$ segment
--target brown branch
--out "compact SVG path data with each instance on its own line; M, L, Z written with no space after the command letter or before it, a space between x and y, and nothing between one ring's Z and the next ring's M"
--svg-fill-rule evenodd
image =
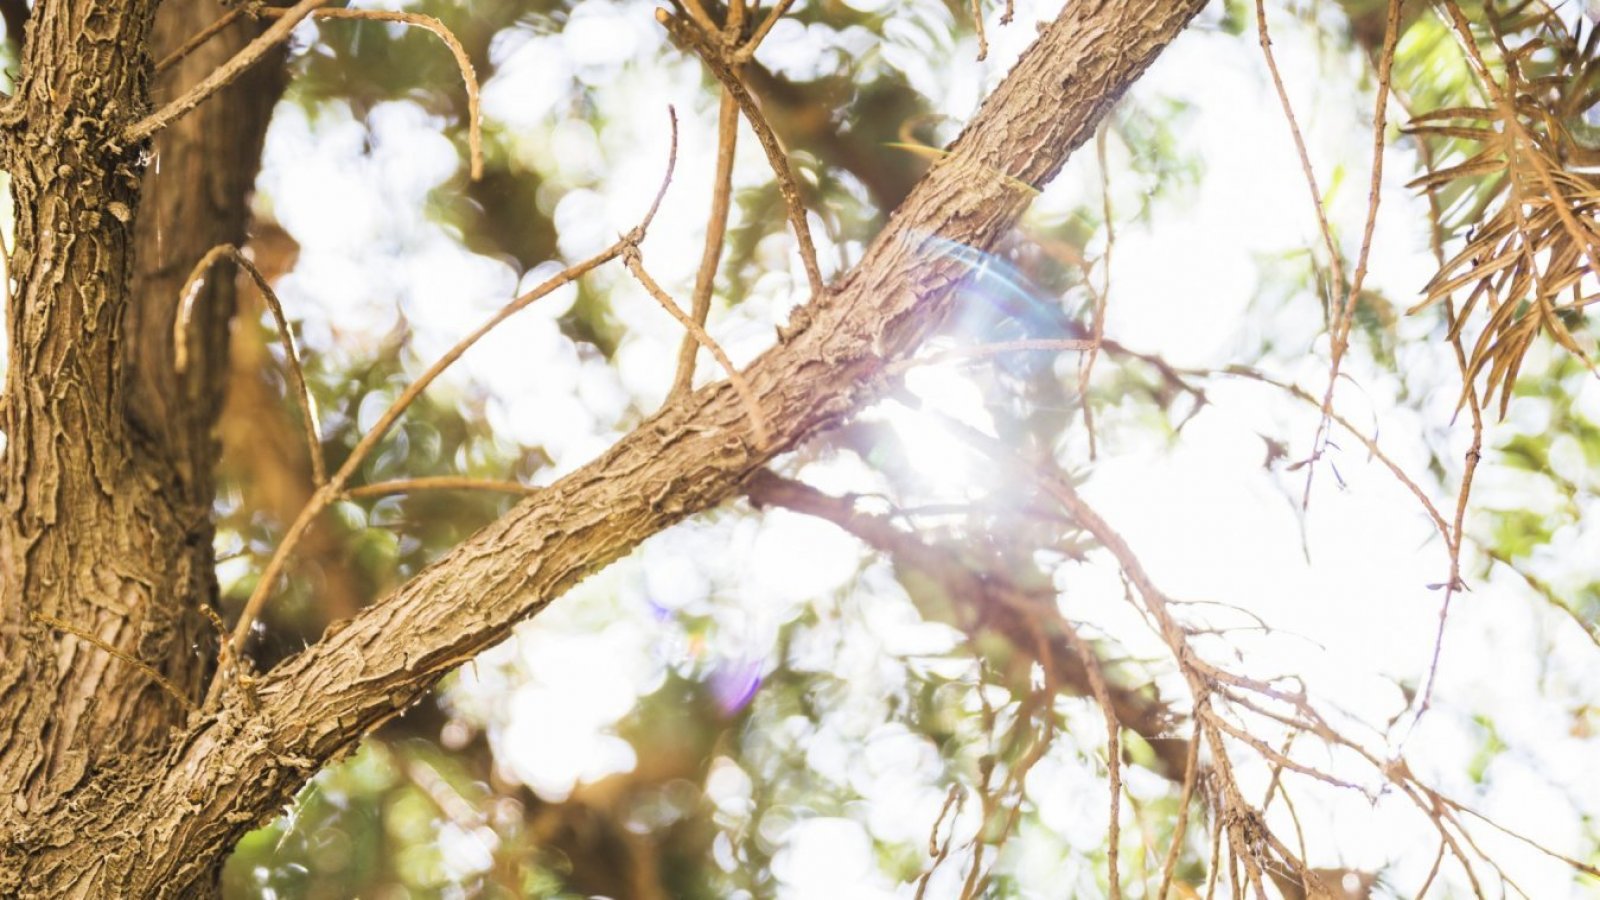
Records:
M1032 197L992 173L1035 185L1050 181L1071 151L1089 139L1102 114L1204 6L1204 0L1117 0L1099 4L1068 3L980 109L950 153L926 175L848 277L795 313L780 343L743 372L773 429L773 443L761 449L737 438L749 425L742 402L730 383L720 383L671 402L593 461L525 500L339 629L265 674L258 687L259 711L231 702L173 739L164 772L185 771L189 777L147 780L122 770L97 772L84 787L98 802L75 805L61 823L86 839L111 842L130 831L164 835L158 852L118 871L123 895L179 894L211 872L216 857L265 814L284 805L319 766L353 746L361 736L421 699L445 674L497 641L574 585L670 525L732 497L746 479L775 456L883 396L883 363L909 355L946 316L965 271L961 262L916 253L917 235L941 234L987 253L1013 228ZM48 867L65 856L45 847L28 865Z
M713 195L702 256L693 291L691 317L703 328L707 323L717 271L725 239L731 202L731 182L739 117L738 105L730 93L724 90L719 101L717 158L713 184ZM685 393L691 389L700 342L692 332L686 332L680 347L678 365L669 399Z
M764 447L771 441L771 433L758 400L744 377L719 345L698 322L682 311L677 304L644 269L641 255L636 244L628 246L623 255L625 265L652 298L681 324L695 341L709 351L726 372L750 418L750 424L758 445Z
M193 35L179 47L168 54L156 63L154 71L159 74L174 66L244 15L244 7L235 7L216 19L209 25Z
M760 142L777 179L780 193L784 199L791 226L794 231L812 295L821 296L825 289L817 259L804 205L787 156L752 96L745 87L723 50L683 19L671 15L663 9L657 9L657 19L676 38L693 49L724 88L734 99Z
M113 657L130 665L145 675L175 699L186 709L192 712L197 709L195 703L175 684L151 666L100 638L68 623L42 613L32 612L29 616L35 621L80 639Z
M795 0L779 0L768 14L762 21L745 44L736 51L733 62L738 63L748 62L753 56L756 50L776 23L787 11Z
M315 485L321 487L327 479L314 403L305 377L300 354L282 305L266 278L250 259L232 244L219 244L206 253L191 271L181 290L178 310L173 327L174 363L176 371L181 374L188 368L188 332L201 279L217 261L227 258L249 275L260 291L277 327L284 348L292 386L297 396Z
M965 803L965 795L959 783L953 783L948 791L946 799L930 831L929 840L929 854L932 858L932 862L919 878L914 900L923 900L932 876L948 857L954 843L956 823L955 817L959 815ZM938 840L938 832L949 815L951 824L945 839L941 844ZM950 816L952 810L956 816Z
M122 138L129 143L137 143L149 138L208 99L260 60L274 47L286 39L296 26L327 0L302 0L298 4L284 11L282 18L245 46L240 52L186 92L124 130Z
M975 31L979 44L977 60L982 61L986 59L988 50L988 45L981 4L982 0L970 0L971 13ZM1113 894L1116 895L1119 891L1113 876Z
M678 0L679 4L684 8L690 20L702 30L706 35L715 35L720 33L720 29L710 17L703 5L697 0Z
M732 44L737 41L744 26L747 12L747 5L746 0L730 0L723 32L724 39Z
M391 22L419 27L436 35L445 43L452 55L462 78L466 93L468 112L469 173L472 181L480 181L483 175L483 159L480 100L480 87L471 60L457 36L438 17L417 13L370 9L331 8L315 10L311 15L317 19L328 19ZM292 10L266 7L259 10L260 15L270 18L281 18L292 14Z
M1190 749L1183 739L1170 737L1168 708L1159 699L1135 690L1105 684L1095 652L1055 610L1055 593L1024 590L1003 568L976 571L963 564L959 550L898 528L891 517L858 511L852 497L833 497L805 484L762 470L745 483L744 493L757 507L774 506L827 520L891 559L898 566L916 570L941 585L955 602L983 614L962 618L919 603L919 609L926 618L947 622L974 637L981 630L993 630L1022 652L1030 652L1045 668L1047 676L1062 690L1076 696L1092 697L1111 712L1117 728L1124 728L1143 737L1161 762L1156 770L1172 780L1182 779ZM1041 617L1055 624L1054 632L1040 639L1036 633Z

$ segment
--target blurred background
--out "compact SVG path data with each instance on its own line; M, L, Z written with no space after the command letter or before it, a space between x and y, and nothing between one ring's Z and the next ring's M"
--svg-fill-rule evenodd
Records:
M1276 0L1265 5L1275 52L1344 265L1336 284L1292 137L1259 47L1254 6L1219 0L1164 54L1037 200L1005 248L980 260L955 314L898 396L782 458L748 498L682 523L575 589L308 784L290 810L240 843L224 875L227 898L1095 897L1107 894L1107 729L1076 654L1036 623L1061 614L1089 640L1125 722L1118 847L1125 896L1154 895L1178 811L1190 730L1187 687L1108 556L1029 481L958 440L952 420L1062 467L1140 555L1211 661L1254 679L1289 675L1340 732L1538 844L1579 861L1600 862L1600 519L1600 388L1582 360L1541 338L1528 347L1507 408L1485 398L1482 461L1466 508L1460 590L1450 591L1451 551L1417 494L1452 519L1472 432L1442 305L1407 314L1439 267L1495 198L1492 176L1452 183L1435 204L1407 182L1467 154L1461 139L1403 133L1412 112L1479 102L1467 60L1439 15L1407 3L1396 51L1380 210L1333 408L1404 473L1409 484L1348 429L1318 437L1329 367L1329 299L1348 291L1367 211L1382 0ZM275 286L299 339L331 467L414 377L511 298L634 227L667 166L670 106L678 115L678 170L643 250L655 278L686 306L701 258L715 169L719 89L699 60L670 42L648 3L625 0L430 0L352 5L433 15L458 39L480 83L485 174L468 178L468 92L449 47L435 32L402 23L318 19L296 30L257 182L248 253ZM797 0L743 73L797 170L825 277L843 272L1060 3L982 5L984 59L969 5L938 0ZM360 483L448 475L543 486L584 464L661 405L671 386L682 329L614 263L504 322L420 399L361 471ZM253 651L263 668L297 651L509 508L517 495L469 489L358 497L318 519L259 625ZM217 548L225 611L234 616L312 485L281 343L258 293L241 286L222 436ZM1352 791L1283 773L1292 804L1268 805L1266 820L1351 897L1413 897L1442 852L1434 824L1352 754L1258 718L1250 733L1359 785ZM809 291L776 185L755 136L741 123L732 177L732 207L708 328L738 365L756 357ZM1527 843L1472 820L1464 826L1499 869L1444 861L1433 895L1559 897L1596 896L1600 883ZM963 346L1083 336L1103 302L1106 344L1086 378L1080 353L961 354ZM1212 826L1198 804L1178 862L1174 897L1206 896ZM1282 774L1246 751L1234 763L1258 801ZM1552 13L1586 37L1579 3ZM725 377L702 351L696 385ZM1592 123L1584 107L1567 123L1582 144ZM1436 669L1432 661L1444 603L1451 605ZM1581 308L1566 321L1586 347Z

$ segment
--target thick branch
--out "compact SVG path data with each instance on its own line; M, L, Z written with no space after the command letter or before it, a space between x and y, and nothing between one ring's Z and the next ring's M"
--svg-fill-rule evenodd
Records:
M887 386L886 364L909 353L943 320L969 267L923 245L936 235L987 251L1013 227L1035 192L1018 187L1048 182L1119 96L1203 6L1205 0L1112 0L1068 4L979 112L948 155L936 163L868 249L860 265L798 313L780 342L744 372L774 440L759 450L744 406L729 381L675 399L598 459L531 497L339 630L269 673L260 683L258 711L229 704L217 717L199 720L169 751L161 777L142 776L142 792L119 786L133 770L91 778L71 826L84 838L115 846L129 832L162 837L137 860L109 859L97 881L98 895L180 896L241 833L276 812L318 767L347 750L365 733L417 701L447 672L507 635L512 626L660 530L728 499L773 457L875 400ZM0 856L5 864L50 867L51 847L23 859Z
M910 351L942 320L967 267L936 252L920 252L922 243L936 234L979 248L990 248L1012 227L1033 195L1017 184L1041 185L1058 171L1067 154L1089 137L1103 112L1204 3L1127 0L1093 6L1071 3L1018 64L945 157L936 164L869 248L862 263L823 299L799 311L788 335L744 373L772 431L773 445L758 450L744 406L729 383L719 383L672 403L592 463L526 501L360 617L345 631L301 654L270 675L261 691L269 713L291 698L293 710L322 707L310 722L295 714L272 727L290 742L318 755L349 741L333 723L351 718L376 723L417 698L438 676L504 636L509 627L663 528L728 498L773 455L834 424L881 394L885 363Z

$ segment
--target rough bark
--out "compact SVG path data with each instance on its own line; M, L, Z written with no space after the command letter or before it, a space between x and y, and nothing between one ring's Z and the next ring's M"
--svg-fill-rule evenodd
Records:
M234 279L226 270L208 280L198 300L186 377L176 375L171 335L179 288L193 262L215 242L242 242L262 138L282 80L281 67L260 67L147 147L120 147L114 136L150 103L174 95L231 56L251 35L250 27L233 28L151 82L146 52L172 49L224 11L215 0L169 0L151 22L155 4L40 3L30 18L19 97L7 118L5 166L11 174L19 221L8 311L10 360L1 427L7 436L0 548L0 811L0 895L12 896L7 880L12 854L70 838L46 825L91 774L167 741L188 710L136 667L65 630L79 630L154 668L182 691L196 697L215 654L201 651L213 630L198 611L215 597L210 526L215 420L221 397ZM101 849L86 845L73 865L89 871Z
M769 459L878 397L889 380L885 363L908 353L944 318L967 268L926 245L936 235L984 250L995 245L1073 148L1083 144L1109 106L1204 5L1204 0L1077 0L1049 25L950 150L917 185L855 269L797 314L781 342L745 371L775 440L755 447L744 405L726 382L677 399L589 465L526 501L339 630L269 673L250 702L238 697L213 715L193 715L185 730L144 756L102 756L99 768L80 767L63 802L27 816L14 809L0 820L0 895L192 897L203 891L220 859L243 832L276 813L315 770L353 747L362 735L421 698L444 674L650 535L730 497ZM75 120L61 115L17 125L20 203L29 224L19 245L25 289L13 304L12 406L3 421L14 442L7 461L6 501L17 522L0 527L0 551L6 570L7 608L64 609L108 637L124 639L136 607L173 582L171 572L121 571L127 538L92 528L93 519L60 500L70 488L133 523L140 540L181 543L199 524L173 520L161 486L150 487L119 417L127 403L116 344L129 269L127 227L96 217L110 199L137 206L136 158L99 149L73 177L97 176L90 192L67 191L55 173L62 153L36 136ZM80 0L43 9L79 25L52 54L30 48L29 85L59 76L46 65L93 54L106 20L128 24L108 46L139 47L141 2L110 12ZM81 706L96 712L108 661L15 618L35 676L63 671ZM126 85L113 78L69 80L58 94L34 87L27 102L62 111L140 108L142 84L136 73ZM60 770L59 734L84 725L55 722L53 709L1 725L0 740L38 743L26 770ZM133 503L153 495L163 500L160 518ZM94 465L82 470L62 464L67 453ZM134 690L162 714L165 700ZM75 547L96 547L93 565ZM74 99L91 82L102 93Z
M146 679L121 678L121 662L75 638L65 638L35 617L48 615L139 657L171 640L156 611L195 578L183 547L192 528L156 473L137 454L122 412L130 373L119 357L133 261L132 221L139 202L140 147L118 146L121 124L146 105L147 67L129 62L128 50L145 46L154 3L146 0L111 9L81 0L40 7L29 24L19 93L8 110L5 159L16 204L16 248L10 260L9 356L5 402L0 421L7 438L0 543L4 660L0 683L0 790L8 819L48 812L62 793L123 749L147 721L170 722L172 701Z

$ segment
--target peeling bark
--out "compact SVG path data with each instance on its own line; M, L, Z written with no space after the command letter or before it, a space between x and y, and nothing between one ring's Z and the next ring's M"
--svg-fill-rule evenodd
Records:
M202 288L186 379L175 374L171 334L179 286L196 259L216 241L242 241L262 138L283 77L274 67L257 68L215 101L163 133L152 147L120 147L113 137L154 100L173 95L230 57L252 34L244 26L225 33L152 82L143 48L172 49L224 10L216 0L168 0L156 16L154 3L38 3L25 47L23 84L5 123L5 168L11 173L18 218L8 315L10 360L0 428L7 435L0 530L0 863L0 896L12 896L13 858L71 837L49 824L95 772L127 765L185 723L186 708L131 663L37 618L54 619L150 666L191 697L197 696L214 657L212 628L198 611L215 597L211 541L215 418L221 397L233 287L231 272L221 271ZM48 896L108 896L87 886L104 848L84 844L46 880Z
M1204 0L1082 0L1068 4L874 240L860 265L801 311L777 345L745 371L775 440L757 448L743 404L726 381L676 399L595 461L521 504L337 631L266 675L251 703L236 696L216 714L191 716L184 727L142 754L126 753L135 721L175 722L173 704L126 664L29 622L28 611L48 611L138 655L164 648L158 665L192 685L199 668L168 640L147 648L140 643L155 606L193 601L206 577L186 551L209 526L183 517L182 492L200 484L183 451L158 468L141 454L127 414L162 406L157 397L142 405L121 351L132 261L130 230L112 204L138 208L138 151L106 143L131 113L145 108L143 66L128 49L143 46L153 0L116 5L66 0L45 5L24 65L25 113L7 132L19 200L18 291L4 427L13 440L5 461L6 520L0 527L7 660L0 672L0 748L0 809L0 896L203 896L223 855L244 832L276 814L315 770L350 750L364 734L420 699L442 677L579 582L662 529L729 498L772 457L875 400L890 382L885 364L910 352L944 317L967 268L927 245L936 236L986 250L1003 238L1032 198L1131 83L1204 5Z

